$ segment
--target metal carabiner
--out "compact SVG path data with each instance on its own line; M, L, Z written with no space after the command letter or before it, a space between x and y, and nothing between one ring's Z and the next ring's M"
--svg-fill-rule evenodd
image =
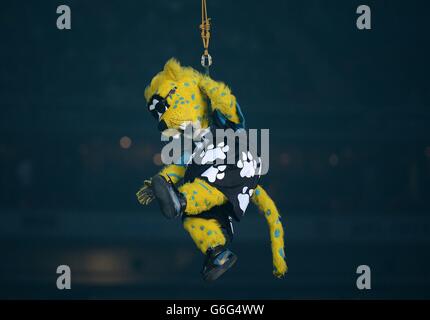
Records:
M201 65L205 68L209 68L212 64L212 58L210 54L208 53L204 53L201 57Z

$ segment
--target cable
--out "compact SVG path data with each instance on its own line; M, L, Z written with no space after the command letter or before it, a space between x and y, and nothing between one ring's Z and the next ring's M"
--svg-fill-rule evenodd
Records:
M203 44L204 49L204 53L201 57L201 64L205 69L206 76L207 75L209 75L209 68L212 64L212 58L209 52L210 30L210 18L208 18L207 13L207 7L206 0L202 0L202 23L200 24L201 36Z

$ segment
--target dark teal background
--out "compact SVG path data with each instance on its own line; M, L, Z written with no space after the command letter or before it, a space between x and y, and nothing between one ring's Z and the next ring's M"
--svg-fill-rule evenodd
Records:
M430 171L429 8L427 1L371 1L335 0L247 1L207 0L213 27L210 51L215 61L210 75L229 84L239 100L249 128L270 128L270 171L262 182L277 203L286 223L286 250L290 271L284 280L273 279L268 231L265 220L252 208L241 223L235 225L236 237L232 247L239 257L237 265L215 284L202 283L199 273L203 258L177 221L165 221L156 205L139 207L134 195L143 180L161 169L152 160L161 149L156 124L146 110L143 92L146 85L172 55L184 64L199 68L202 46L198 26L200 22L200 0L133 1L129 0L31 1L2 1L0 12L0 298L430 298ZM357 291L355 269L364 263L372 269L372 291ZM372 31L359 31L356 27L356 8L363 3L372 8ZM72 268L72 291L56 290L56 266L66 264ZM63 3L72 7L72 31L56 29L56 8ZM119 142L124 135L133 139L130 149L121 149Z

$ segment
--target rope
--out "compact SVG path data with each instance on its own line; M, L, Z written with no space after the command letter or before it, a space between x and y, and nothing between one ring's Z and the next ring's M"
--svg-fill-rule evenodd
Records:
M203 44L204 50L204 52L201 58L201 65L205 68L205 72L208 76L209 74L209 67L211 66L212 62L212 58L209 53L210 30L210 18L208 18L207 13L207 9L206 0L202 0L202 23L200 24L201 36Z

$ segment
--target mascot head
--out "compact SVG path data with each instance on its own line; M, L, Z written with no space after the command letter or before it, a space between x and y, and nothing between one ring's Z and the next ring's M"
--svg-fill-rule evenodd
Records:
M216 109L221 117L235 124L240 124L243 120L238 108L235 97L224 83L215 81L209 77L204 75L189 67L182 67L178 61L172 58L165 65L162 71L157 74L152 80L150 84L145 90L145 96L147 103L148 110L158 122L158 129L169 136L169 131L173 133L184 130L187 126L191 125L196 129L204 129L208 127L213 113Z
M202 75L193 69L188 67L182 67L177 60L172 58L165 64L164 69L153 78L150 84L145 90L145 95L148 109L158 122L159 131L165 131L168 129L182 130L188 125L193 125L193 127L206 128L209 122L208 115L209 115L207 98L200 88L200 82L204 79Z

